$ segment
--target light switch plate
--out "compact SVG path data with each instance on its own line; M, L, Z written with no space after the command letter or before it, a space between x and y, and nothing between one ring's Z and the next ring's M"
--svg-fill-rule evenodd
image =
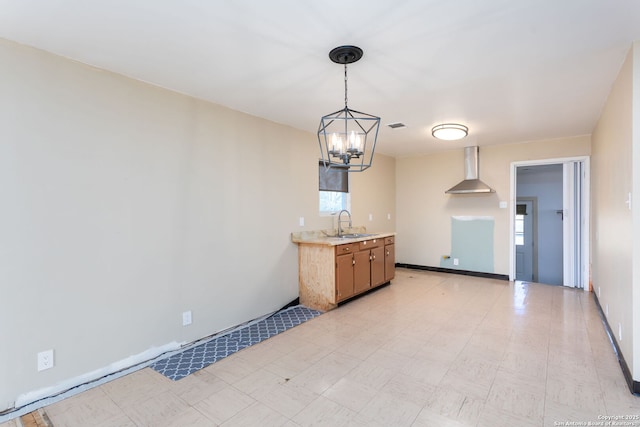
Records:
M182 313L182 322L183 326L187 326L191 324L192 322L192 313L190 310Z

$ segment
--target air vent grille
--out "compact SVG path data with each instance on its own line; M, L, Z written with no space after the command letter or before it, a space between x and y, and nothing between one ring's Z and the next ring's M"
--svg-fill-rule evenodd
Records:
M394 122L396 123L391 123L387 125L389 127L393 129L406 127L407 126L403 123L399 122Z

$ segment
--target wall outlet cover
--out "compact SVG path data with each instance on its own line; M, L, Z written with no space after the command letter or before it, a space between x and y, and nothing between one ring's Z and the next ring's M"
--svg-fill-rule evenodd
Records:
M456 266L460 265L459 264L459 260L458 258L454 258L453 263Z
M41 371L52 368L54 365L54 353L52 349L41 352L39 352L37 356L37 371Z
M502 209L506 209L508 207L508 203L506 201L502 201L499 203L499 207Z

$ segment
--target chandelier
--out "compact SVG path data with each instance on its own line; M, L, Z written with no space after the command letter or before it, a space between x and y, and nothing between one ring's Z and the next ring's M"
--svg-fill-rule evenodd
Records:
M322 117L319 125L318 136L321 154L321 161L327 169L331 167L346 169L350 172L362 172L371 166L377 138L380 121L379 117L348 108L347 83L347 65L358 61L363 55L363 50L355 46L341 46L333 49L329 54L329 58L335 63L344 64L344 108Z

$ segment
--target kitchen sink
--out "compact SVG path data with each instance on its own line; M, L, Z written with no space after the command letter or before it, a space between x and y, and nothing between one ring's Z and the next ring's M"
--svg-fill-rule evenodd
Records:
M343 235L337 237L341 238L352 238L369 237L374 236L377 234L358 233L352 233L348 234L341 234Z

